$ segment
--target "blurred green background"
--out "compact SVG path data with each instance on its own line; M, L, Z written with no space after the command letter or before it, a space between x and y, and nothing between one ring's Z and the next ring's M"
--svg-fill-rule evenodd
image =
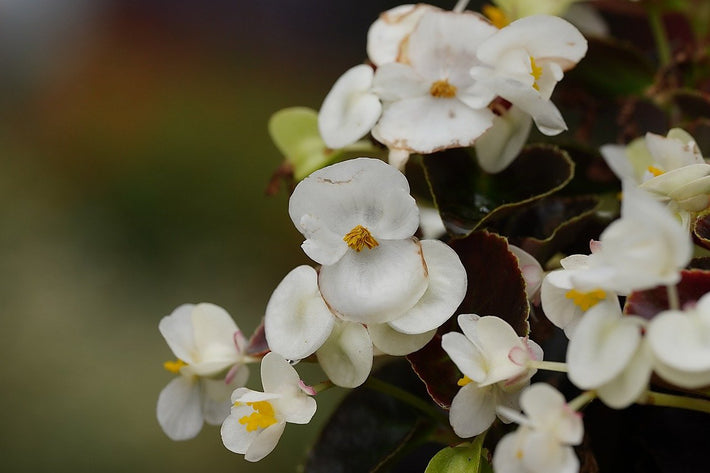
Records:
M282 159L266 134L267 119L278 109L298 104L317 108L337 76L365 58L365 35L370 22L396 2L279 0L272 2L240 1L0 0L0 320L1 394L0 455L4 471L97 471L106 472L145 471L294 471L342 391L334 390L319 396L320 408L312 427L289 426L275 454L255 465L222 448L218 427L207 426L192 442L174 443L164 436L155 419L156 396L173 375L162 369L162 361L174 358L157 330L159 319L184 302L210 301L228 309L246 334L257 326L271 291L292 267L309 262L298 246L302 239L288 218L286 192L267 198L263 190ZM318 372L305 366L306 381L320 381ZM261 388L256 365L249 386Z

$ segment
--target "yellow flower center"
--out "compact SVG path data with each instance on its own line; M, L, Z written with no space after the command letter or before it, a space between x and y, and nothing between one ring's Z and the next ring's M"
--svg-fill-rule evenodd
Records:
M175 374L178 374L183 366L187 366L187 364L182 360L178 359L174 361L167 361L163 363L163 366L166 370Z
M254 412L247 416L244 416L239 419L239 423L245 426L247 432L251 432L260 428L265 428L278 422L276 418L275 418L273 406L267 401L259 401L257 402L247 402L246 405L251 406ZM241 405L238 401L235 405Z
M371 249L379 245L376 239L371 234L368 229L361 225L358 225L345 235L343 239L349 247L359 252L365 247Z
M661 169L657 167L653 166L648 166L648 171L654 175L654 177L664 174L666 172Z
M457 385L462 387L468 384L473 381L467 376L465 374L462 378L457 381Z
M566 298L571 299L575 305L584 311L588 310L599 302L605 299L606 295L603 290L599 289L587 292L583 292L572 289L565 293Z
M451 98L456 95L457 89L454 85L451 84L445 79L439 80L433 83L430 88L430 93L433 97L444 98Z
M532 75L535 81L533 84L533 88L539 91L539 87L537 82L540 78L542 74L543 70L543 68L537 65L533 57L531 56L530 55L531 73L531 77Z
M488 4L484 5L482 10L484 15L488 18L493 25L499 29L500 29L508 25L510 21L503 11L499 8L492 5Z

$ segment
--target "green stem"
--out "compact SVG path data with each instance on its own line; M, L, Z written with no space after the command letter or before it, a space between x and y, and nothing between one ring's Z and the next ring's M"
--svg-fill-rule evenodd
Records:
M364 386L390 396L403 402L421 411L436 420L446 425L449 425L448 417L446 414L434 406L428 403L419 397L391 384L370 376L364 384Z
M673 310L676 311L680 310L680 304L678 291L676 285L672 284L666 286L667 291L668 299L669 310Z
M708 413L710 413L710 400L700 399L677 395L648 391L636 402L640 404L669 407L673 407L691 410Z
M543 370L561 372L565 373L568 371L566 363L545 361L539 360L531 360L527 362L527 367L534 368Z
M316 384L310 387L314 390L316 394L332 388L334 385L331 380L327 380L320 383Z
M567 404L573 410L578 411L584 407L590 402L598 396L594 390L590 390L582 393Z
M648 12L649 16L649 23L656 45L661 66L665 67L669 65L671 61L671 52L670 48L663 23L663 20L661 10L657 7L651 7Z

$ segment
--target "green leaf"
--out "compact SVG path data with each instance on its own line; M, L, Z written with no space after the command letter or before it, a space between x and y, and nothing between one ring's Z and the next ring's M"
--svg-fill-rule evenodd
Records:
M269 133L276 146L293 168L294 176L297 180L301 180L311 173L337 158L337 153L327 148L318 131L318 114L315 110L304 107L293 107L280 110L271 116L268 125Z
M386 471L411 449L424 442L425 438L433 427L433 422L411 406L383 393L362 386L350 392L334 412L309 455L304 469L305 473L358 473ZM387 365L372 375L427 400L422 386L407 364L401 360Z
M468 443L462 444L458 446L445 448L438 452L430 461L424 473L478 473L482 470L481 466L485 460L482 456L482 442L477 440L483 436L479 436L472 444Z
M627 297L624 309L624 314L631 314L640 316L646 319L651 319L660 312L669 309L667 291L665 286L660 286L649 290L641 291L634 291ZM685 304L695 302L705 294L710 292L710 271L695 269L681 271L681 280L677 285L680 307L683 307Z
M460 238L469 234L474 230L495 224L524 207L562 188L571 180L574 173L574 164L564 151L552 145L534 145L524 148L517 159L503 172L493 175L483 172L472 157L463 149L448 150L424 157L422 161L434 200L449 234L455 238Z
M590 88L590 92L617 95L642 95L645 90L653 84L655 69L649 60L645 58L642 52L629 43L621 42L612 38L588 38L588 49L587 53L574 70L570 71L569 76L582 82Z

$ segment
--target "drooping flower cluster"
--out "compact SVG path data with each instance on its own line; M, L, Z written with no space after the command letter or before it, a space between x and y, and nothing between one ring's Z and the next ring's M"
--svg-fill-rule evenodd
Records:
M399 6L385 13L372 26L368 34L367 52L375 69L367 65L355 66L338 79L322 105L319 116L319 129L327 145L333 148L341 148L359 139L371 131L374 138L389 147L392 164L402 166L408 153L429 153L448 148L471 146L482 134L485 145L478 147L479 161L484 169L496 173L509 165L523 146L533 119L543 134L556 135L567 128L562 116L550 99L555 86L563 78L563 71L572 67L586 54L587 42L573 25L555 16L535 15L519 19L499 29L484 17L472 12L449 12L424 4Z

